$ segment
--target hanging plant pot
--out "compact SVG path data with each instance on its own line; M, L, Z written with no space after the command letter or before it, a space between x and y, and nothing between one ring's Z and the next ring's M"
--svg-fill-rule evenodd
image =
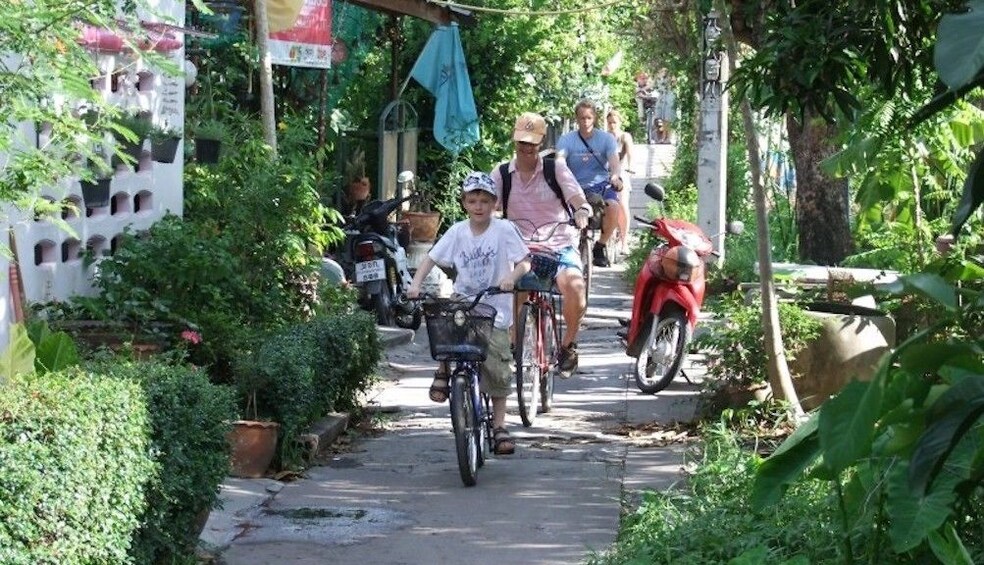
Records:
M173 163L176 156L179 143L181 138L177 137L168 137L166 138L152 138L151 143L151 152L153 161L163 163Z
M143 143L141 139L140 143L125 142L121 147L122 152L132 158L133 162L127 162L115 155L113 157L113 165L119 167L117 166L125 165L135 170L136 170L138 166L143 153Z
M263 477L276 452L279 424L275 422L248 420L233 421L233 428L226 437L231 447L230 472L232 476L244 478L256 478Z
M221 148L221 142L214 139L196 138L195 149L196 160L201 163L213 164L218 162Z
M112 178L102 178L92 182L84 180L80 180L84 203L88 208L99 208L108 206L110 201L110 191Z

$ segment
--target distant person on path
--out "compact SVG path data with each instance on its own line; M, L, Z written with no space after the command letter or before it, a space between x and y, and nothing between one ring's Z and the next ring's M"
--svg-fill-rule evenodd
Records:
M637 116L641 124L645 122L645 112L646 100L650 95L654 87L648 75L644 72L639 72L635 78L636 82L635 95L637 106Z
M577 247L581 229L587 225L592 209L573 174L563 159L541 157L539 150L547 130L545 120L539 114L527 112L518 117L514 127L515 159L494 168L491 175L499 195L499 204L505 218L513 221L526 239L537 235L536 228L547 227L552 223L560 223L550 239L537 243L558 254L560 266L554 278L554 282L562 296L562 312L564 327L558 361L560 376L569 378L578 368L577 337L587 305L582 267ZM547 179L544 166L554 167L552 176L562 200ZM508 197L504 192L506 177L509 184ZM575 226L567 224L573 218Z
M656 119L661 125L656 142L666 144L672 142L672 130L675 120L676 114L674 86L676 81L668 74L668 69L664 67L659 70L655 82L655 92L657 96L655 111Z
M516 228L511 222L493 217L498 200L494 181L485 172L472 172L463 180L461 202L468 215L467 219L456 223L437 241L420 263L407 293L411 299L420 296L423 281L435 265L453 266L457 273L454 283L455 294L468 297L476 295L485 289L494 286L506 291L511 291L519 279L530 270L529 250ZM497 455L508 455L514 452L515 444L505 427L506 401L513 387L512 360L509 331L513 318L512 293L482 297L482 301L494 307L497 313L486 359L481 365L480 388L491 396L493 409L494 450ZM443 403L449 397L449 367L445 361L436 372L428 394L432 401Z
M628 225L631 214L630 209L631 174L631 162L633 143L633 139L630 133L622 129L622 119L619 111L613 108L608 111L606 118L607 131L615 137L619 159L621 164L621 172L623 188L619 196L623 209L623 214L620 218L618 229L620 233L620 251L624 256L628 251Z
M610 267L610 262L606 252L606 245L622 221L623 209L617 197L623 187L620 162L616 140L610 133L596 128L597 110L593 101L585 99L575 105L575 117L579 129L563 134L559 139L555 148L565 156L567 164L582 188L589 201L594 201L604 206L601 234L593 249L593 265L600 267Z

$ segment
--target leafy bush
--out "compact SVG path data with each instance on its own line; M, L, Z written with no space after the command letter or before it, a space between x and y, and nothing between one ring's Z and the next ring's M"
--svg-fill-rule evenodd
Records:
M708 373L719 382L741 386L767 382L765 342L760 302L745 304L739 292L712 304L709 309L717 314L720 322L694 340L695 346L707 349ZM808 316L799 306L781 301L779 305L779 318L786 357L790 361L811 340L819 335L822 323Z
M117 362L99 364L97 371L126 383L136 384L144 388L150 427L150 452L156 464L157 472L146 487L146 509L140 518L140 527L135 533L130 555L138 563L163 563L177 557L191 556L204 518L217 501L220 483L229 472L229 448L226 435L237 413L232 388L211 384L202 370L153 362L141 363Z
M149 430L151 425L143 394L137 384L102 379L76 369L24 376L0 387L0 495L0 560L3 564L122 563L128 561L127 552L145 506L144 490L155 470L150 453Z
M203 234L177 216L167 215L143 234L135 234L127 229L114 256L102 259L95 285L99 291L97 299L104 319L126 322L136 328L144 328L155 322L166 322L175 329L167 336L172 344L176 343L182 328L197 328L202 336L202 342L192 350L191 361L201 365L223 363L234 356L238 346L243 342L248 320L244 314L243 306L249 299L250 293L242 274L249 267L233 251L233 244L227 233Z
M626 563L707 565L770 564L802 565L846 562L840 550L835 508L819 483L805 483L790 490L783 502L759 513L753 512L748 501L757 461L756 455L742 447L737 437L720 426L704 434L706 443L702 450L692 453L695 467L685 486L665 492L647 492L639 508L623 519L616 543L607 553L595 556L588 563L613 565Z
M300 432L317 419L332 411L358 406L358 395L369 388L381 352L372 315L362 311L349 311L314 317L311 321L291 326L266 337L253 353L236 365L237 388L248 418L268 418L281 424L281 440L277 448L281 466L289 467L297 464L298 451L294 440Z

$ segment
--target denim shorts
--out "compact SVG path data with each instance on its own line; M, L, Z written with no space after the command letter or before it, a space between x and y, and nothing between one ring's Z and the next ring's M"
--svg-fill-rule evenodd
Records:
M557 260L558 264L557 272L567 269L572 269L577 270L579 274L583 272L579 252L572 246L567 246L554 254L554 258ZM527 273L517 282L516 287L519 290L540 290L544 291L549 290L553 285L553 280L544 280L538 277L533 271ZM557 273L553 273L555 278Z
M609 180L604 180L582 188L586 195L595 194L600 195L604 201L619 200L619 194L612 185Z

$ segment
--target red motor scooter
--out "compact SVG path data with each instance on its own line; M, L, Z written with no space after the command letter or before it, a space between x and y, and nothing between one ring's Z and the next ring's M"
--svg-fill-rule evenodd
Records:
M634 286L633 307L626 338L626 354L636 358L634 374L637 386L643 393L652 394L666 388L680 370L703 302L705 290L705 257L714 254L712 242L699 227L687 221L662 217L652 220L635 217L638 222L651 227L656 235L666 242L654 247L640 271ZM645 194L662 203L665 197L663 188L653 183L645 185ZM729 222L726 233L737 234L743 230L742 222Z

